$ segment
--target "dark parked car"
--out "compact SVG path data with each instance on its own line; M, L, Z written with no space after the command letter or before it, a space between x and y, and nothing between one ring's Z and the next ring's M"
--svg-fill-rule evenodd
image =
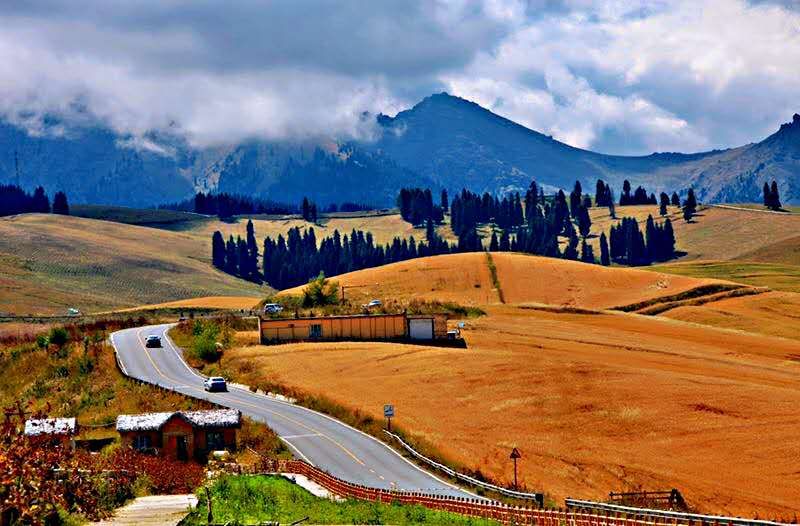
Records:
M221 377L209 377L204 381L203 385L205 390L209 392L220 391L227 391L227 385L225 379Z

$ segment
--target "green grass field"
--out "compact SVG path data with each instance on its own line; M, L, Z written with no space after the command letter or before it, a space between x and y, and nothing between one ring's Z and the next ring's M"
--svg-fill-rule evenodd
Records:
M204 216L187 212L167 210L145 209L138 209L119 206L101 205L75 205L70 208L71 216L109 221L126 224L144 226L174 230L183 230L191 228L199 223L214 220Z
M317 497L284 478L275 476L230 476L219 479L210 489L214 523L249 524L258 524L270 521L287 524L308 516L307 524L377 524L410 525L424 524L433 525L495 525L500 523L484 519L470 518L455 514L427 509L420 506L406 506L394 504L383 504L353 500L339 502ZM198 494L200 501L196 509L183 524L191 525L206 525L206 495L202 492Z

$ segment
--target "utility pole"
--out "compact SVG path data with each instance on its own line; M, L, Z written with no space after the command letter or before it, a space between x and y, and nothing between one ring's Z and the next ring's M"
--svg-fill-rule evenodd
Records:
M514 491L518 490L517 462L518 459L521 458L521 453L515 446L512 450L510 457L513 461L514 469Z

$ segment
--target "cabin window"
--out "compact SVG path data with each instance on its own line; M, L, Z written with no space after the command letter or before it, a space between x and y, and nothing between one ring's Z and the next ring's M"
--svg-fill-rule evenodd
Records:
M133 443L133 447L138 450L142 450L151 448L151 437L148 435L135 435Z
M309 337L312 338L321 338L322 336L322 325L320 324L312 324L314 325L310 325L309 333Z
M208 431L206 434L206 444L208 450L220 450L225 448L223 433L219 431Z

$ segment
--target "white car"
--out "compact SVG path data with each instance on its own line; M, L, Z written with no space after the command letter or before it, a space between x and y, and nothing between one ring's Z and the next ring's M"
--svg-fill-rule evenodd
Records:
M382 301L378 299L373 299L368 303L362 306L365 308L368 309L379 307L383 306L382 305Z
M281 305L274 303L268 303L264 305L263 309L264 313L269 314L275 314L279 313L283 311L283 307Z

